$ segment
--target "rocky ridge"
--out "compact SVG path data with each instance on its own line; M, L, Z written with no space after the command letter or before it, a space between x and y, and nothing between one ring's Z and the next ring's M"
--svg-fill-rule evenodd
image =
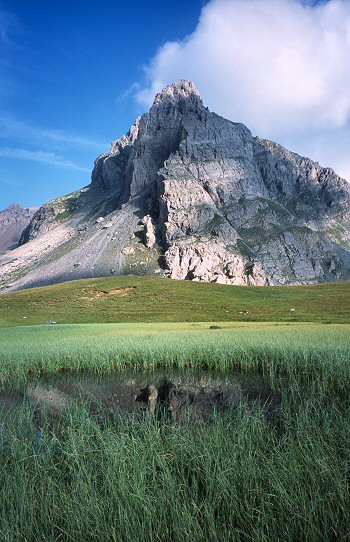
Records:
M21 238L23 246L13 251L11 262L1 257L2 287L10 289L77 278L110 274L140 274L157 272L172 278L209 281L231 284L261 285L298 284L350 278L350 185L331 169L289 151L276 143L254 137L244 125L227 120L205 108L194 84L189 81L180 81L167 87L157 95L150 111L138 119L127 134L113 143L109 152L98 157L95 162L91 185L73 194L55 200L39 209ZM26 268L22 277L16 271L24 263ZM41 258L37 251L45 251L49 257Z

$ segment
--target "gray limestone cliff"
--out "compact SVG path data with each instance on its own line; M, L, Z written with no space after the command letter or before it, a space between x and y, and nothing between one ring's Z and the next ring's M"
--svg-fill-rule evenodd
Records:
M208 110L203 104L199 93L192 82L183 80L166 88L156 96L150 111L139 118L127 134L112 144L110 151L97 158L92 175L92 181L86 192L73 198L75 207L63 210L64 220L57 220L57 203L39 210L22 238L23 243L35 238L44 239L48 232L70 230L69 236L75 239L83 234L87 245L102 226L96 224L97 217L104 218L104 233L99 233L98 255L92 245L89 249L90 259L79 265L72 278L91 275L92 262L100 261L97 274L109 274L161 272L172 278L211 281L230 284L269 285L310 283L350 278L350 185L332 170L289 151L275 143L254 137L244 125L227 120ZM77 243L65 239L65 251L76 250ZM62 280L51 266L50 270L53 280ZM146 260L157 253L157 258L150 267ZM110 241L114 241L114 256L113 260ZM141 245L149 249L145 258ZM61 200L66 204L71 195Z
M128 135L113 144L111 152L97 159L92 181L113 191L121 203L148 190L154 218L162 234L167 272L172 278L187 278L241 284L276 284L331 280L349 275L350 188L347 182L339 177L330 169L288 151L277 144L254 137L244 125L231 122L206 109L194 84L185 80L164 89L156 98L150 112L139 119Z
M27 227L23 231L19 241L19 245L22 245L32 240L41 234L47 232L50 228L51 224L55 222L56 217L55 208L48 206L41 206L35 213Z
M0 211L0 254L12 249L18 245L22 232L29 224L37 208L24 208L18 204L13 204L2 211Z

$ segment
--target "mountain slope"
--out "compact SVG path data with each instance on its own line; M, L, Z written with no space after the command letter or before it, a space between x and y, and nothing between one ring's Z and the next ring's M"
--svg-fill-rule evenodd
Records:
M196 87L190 81L180 81L158 94L150 111L139 119L125 136L113 143L109 153L101 155L95 162L91 185L73 194L56 199L39 209L21 238L22 246L0 259L2 289L14 289L85 277L125 274L160 274L174 278L211 281L229 284L279 285L328 281L350 277L350 185L330 169L288 151L276 143L254 137L244 125L230 122L205 108Z

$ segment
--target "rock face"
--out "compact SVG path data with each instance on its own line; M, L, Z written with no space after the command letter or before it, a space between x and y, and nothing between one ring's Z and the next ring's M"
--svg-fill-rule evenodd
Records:
M146 191L151 202L151 215L162 233L167 273L172 278L214 281L236 284L284 284L329 280L349 276L349 263L350 189L348 183L339 177L330 169L288 151L276 143L254 137L244 125L231 122L205 109L195 85L187 80L165 88L156 98L150 112L139 119L129 133L113 145L109 155L103 155L97 160L93 176L93 182L112 190L123 203L138 194Z
M22 245L34 239L43 233L47 232L50 228L51 224L55 223L56 215L55 208L51 207L42 206L37 210L32 219L28 225L22 233L21 238L20 236L19 244Z
M17 204L12 204L7 208L0 212L0 254L17 247L22 232L28 225L36 210L36 208L24 208Z
M45 267L39 262L24 281L16 283L14 287L39 283L42 276L47 282L91 275L91 269L96 274L127 273L135 266L136 273L153 272L150 266L145 268L144 245L160 258L165 275L172 278L211 281L229 284L264 285L298 284L350 278L350 185L331 170L285 149L276 143L254 137L246 126L222 118L205 107L194 84L189 81L178 81L158 94L149 112L139 118L127 134L113 143L110 152L97 158L92 175L92 182L86 193L80 195L69 217L58 224L55 207L50 212L50 204L39 210L21 240L22 244L37 238L43 242L57 232L52 258L59 262L61 272L72 258L80 260L79 271L59 277L54 264ZM96 218L109 216L111 227L96 233ZM84 241L84 247L78 248L77 236ZM113 262L110 239L115 241ZM128 263L127 258L132 255L133 263ZM91 259L81 258L90 253ZM142 232L138 229L141 217ZM72 240L67 242L67 231ZM62 257L63 242L66 251Z

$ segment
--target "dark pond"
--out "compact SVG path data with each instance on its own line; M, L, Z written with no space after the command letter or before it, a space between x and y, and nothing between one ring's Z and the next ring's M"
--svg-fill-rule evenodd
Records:
M0 422L15 414L19 406L25 402L39 415L45 410L55 414L63 414L78 402L85 404L91 413L103 417L114 416L120 413L127 413L144 417L147 413L159 418L181 422L188 414L195 418L209 419L217 412L231 412L240 405L244 404L246 408L253 409L258 405L265 405L268 412L279 408L282 396L278 390L272 390L266 379L260 376L251 376L240 373L224 373L164 370L152 372L119 372L102 375L81 374L55 375L34 380L21 390L0 390Z

